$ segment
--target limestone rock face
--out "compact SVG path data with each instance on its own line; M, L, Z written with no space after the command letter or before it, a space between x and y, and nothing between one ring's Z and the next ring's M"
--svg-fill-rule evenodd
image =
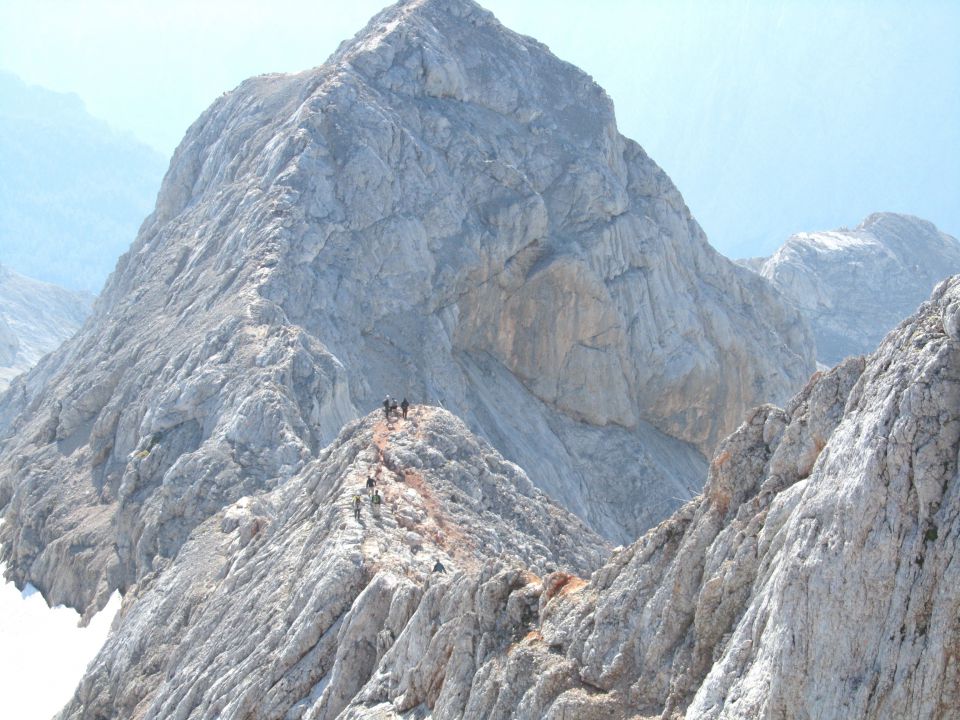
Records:
M244 498L198 526L169 568L147 576L129 590L112 634L60 718L334 718L351 703L387 655L411 671L399 682L409 708L442 694L443 677L423 679L417 668L441 664L451 686L468 681L479 660L503 651L515 639L515 626L532 622L537 613L536 572L588 573L609 555L602 540L534 487L526 475L445 411L416 406L407 420L385 421L379 412L346 426L334 443L280 488L254 498ZM448 640L430 648L429 632L447 620L458 624L443 631ZM365 484L373 476L384 502L377 508L369 501ZM355 521L350 501L357 492L364 497L359 521ZM422 638L423 646L396 643L405 634ZM432 572L438 560L447 572Z
M920 311L890 334L871 357L853 358L816 377L782 409L761 405L718 449L704 493L630 547L620 551L586 583L555 575L529 583L527 593L539 595L537 621L512 626L523 639L483 663L471 680L443 679L441 663L423 664L413 673L402 660L425 636L403 634L344 717L406 718L408 688L442 682L441 690L419 695L436 717L505 718L685 718L832 717L877 719L894 717L953 718L960 701L960 571L955 560L960 549L960 346L956 318L960 313L960 275L940 285ZM443 638L456 619L429 628L431 638ZM457 710L449 711L444 698L457 698Z
M560 720L805 717L953 719L960 700L960 573L956 561L960 547L960 275L937 288L930 302L889 336L872 356L851 358L827 373L818 374L783 408L761 405L718 448L704 493L582 580L572 569L589 570L604 551L593 535L535 490L525 476L444 412L418 408L409 422L387 423L376 415L348 426L335 443L286 484L265 495L240 501L199 526L170 566L130 589L112 635L61 717L366 719L437 718ZM387 504L354 522L346 500L377 469ZM444 575L428 573L437 557L452 571Z
M885 335L912 312L926 298L937 283L960 270L960 243L928 222L912 216L889 213L877 213L868 217L854 230L794 234L771 258L756 258L741 262L769 280L809 319L814 332L819 361L831 366L848 356L871 352Z
M76 332L90 313L94 297L86 293L71 291L23 276L0 265L0 392L7 388L12 378L34 366L42 357L56 348L66 339Z
M170 562L195 526L241 497L274 488L302 471L347 422L377 406L385 393L445 406L530 474L532 481L610 539L629 542L702 487L706 453L757 401L784 399L814 367L807 328L763 281L713 252L669 179L638 146L617 133L611 101L585 74L553 57L541 44L508 31L470 0L412 0L389 8L322 66L300 74L255 77L216 101L189 130L171 163L154 211L110 278L89 325L44 365L16 382L0 404L0 508L7 509L2 544L15 580L29 579L53 601L88 608Z

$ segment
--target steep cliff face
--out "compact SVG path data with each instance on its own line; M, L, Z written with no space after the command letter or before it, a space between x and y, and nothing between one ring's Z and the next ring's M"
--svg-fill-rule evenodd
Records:
M760 717L953 718L960 701L960 569L956 560L960 546L960 276L938 287L929 303L888 337L869 359L853 358L825 374L819 374L783 409L761 406L718 449L704 494L612 559L585 584L559 574L531 580L525 592L539 596L537 620L512 626L524 639L486 661L472 678L445 677L443 662L424 662L411 672L403 662L413 648L427 642L433 658L452 647L447 627L457 627L456 619L402 635L342 718L400 718L410 706L407 687L442 688L414 696L438 717L503 718L755 718ZM472 587L473 597L484 595L485 578L477 577Z
M933 224L915 217L890 213L874 213L853 230L794 234L771 258L755 258L741 263L770 280L809 320L815 335L819 361L833 366L847 356L871 352L885 335L907 316L926 298L937 283L960 270L960 245L955 238L939 231Z
M442 617L458 616L457 653L428 660L442 663L449 677L469 678L478 659L504 650L515 638L512 624L527 622L536 614L536 595L525 590L534 572L560 571L590 573L609 554L602 540L534 487L526 475L443 410L415 406L407 420L385 421L379 412L347 426L334 443L280 488L255 498L244 498L199 526L170 566L146 577L128 592L111 636L61 718L123 717L128 718L335 717L351 702L384 655L412 623L422 630ZM369 501L366 478L375 476L383 502L378 508ZM407 648L410 667L425 661L423 648ZM487 588L482 598L466 594L479 575ZM364 496L359 520L354 519L351 501L357 492ZM439 560L446 573L433 572ZM496 557L497 569L484 565ZM477 643L477 657L467 648Z
M23 276L0 265L0 393L7 388L12 378L34 366L44 355L55 349L76 332L90 313L94 298L87 293L71 291Z
M410 422L388 425L376 415L352 426L296 478L269 494L240 502L200 526L170 566L129 591L119 624L60 720L119 716L143 718L457 718L562 720L799 717L953 719L960 699L960 475L960 279L947 282L867 360L857 357L813 378L783 409L761 405L719 446L704 493L583 580L570 570L591 568L603 550L592 535L535 491L525 477L443 412L419 408ZM387 502L380 514L350 520L346 498L378 467ZM438 556L453 574L427 576Z
M295 475L351 420L378 404L385 392L444 405L528 471L534 482L610 539L629 541L695 492L702 485L705 452L758 401L785 397L812 369L809 335L798 315L780 303L765 282L721 258L709 246L670 181L636 144L617 134L611 101L584 73L558 60L535 41L511 33L469 0L417 0L390 7L321 67L296 75L254 77L217 101L190 129L171 164L153 214L109 281L89 326L41 367L17 382L0 407L0 504L9 514L2 541L17 580L29 578L54 601L87 607L168 563L196 525L240 497L275 487Z

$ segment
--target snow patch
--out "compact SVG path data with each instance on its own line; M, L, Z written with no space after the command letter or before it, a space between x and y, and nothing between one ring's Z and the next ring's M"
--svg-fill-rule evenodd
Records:
M121 605L120 592L114 592L105 608L94 616L86 628L79 627L80 615L75 610L61 606L50 608L39 591L28 583L21 592L12 582L4 582L0 588L0 706L0 716L22 720L47 720L62 708L72 696L89 662L96 656L106 639L113 620ZM0 576L5 572L6 566L0 562Z

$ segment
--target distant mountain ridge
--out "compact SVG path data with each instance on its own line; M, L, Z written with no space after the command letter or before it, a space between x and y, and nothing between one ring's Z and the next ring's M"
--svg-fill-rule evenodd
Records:
M52 351L77 331L91 311L94 297L88 293L71 291L51 284L33 280L0 265L0 392L7 388L12 378L34 366L44 355Z
M112 130L107 124L89 115L78 97L27 85L11 73L0 73L0 262L30 277L76 290L98 293L115 262L135 238L140 223L151 210L166 163L164 156L129 136Z
M770 258L754 258L737 261L768 279L809 319L816 338L818 358L825 365L832 366L848 356L870 352L886 334L911 313L927 297L938 282L960 271L960 243L951 236L939 231L932 223L912 216L892 213L873 213L853 230L843 229L826 232L804 232L793 235Z

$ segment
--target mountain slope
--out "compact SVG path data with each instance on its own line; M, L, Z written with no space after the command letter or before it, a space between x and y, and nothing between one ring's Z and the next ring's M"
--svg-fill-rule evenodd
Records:
M815 335L820 361L832 366L849 355L869 353L884 336L923 301L939 281L960 271L960 243L928 222L911 216L888 213L874 213L853 230L795 234L770 258L757 258L742 262L769 280L809 319Z
M0 71L0 199L0 261L29 276L75 290L98 293L120 254L130 245L144 216L148 213L163 174L164 158L157 152L127 136L115 132L103 122L89 115L77 97L23 84L19 78Z
M334 443L281 488L256 498L245 498L199 526L173 563L161 573L147 577L127 594L119 623L61 718L124 717L152 718L299 717L310 705L312 717L334 717L346 706L419 607L444 613L444 580L431 570L440 559L449 573L476 572L493 556L501 563L488 595L472 607L472 618L465 618L488 655L512 641L508 622L531 616L536 598L519 591L535 571L563 568L584 573L600 565L607 552L600 538L534 488L526 476L444 411L415 406L408 421L386 422L379 411L346 427ZM366 500L365 480L375 474L384 502L379 512ZM449 673L468 673L472 661L463 650L456 661L450 657ZM365 493L360 522L353 520L350 500L354 493ZM509 615L501 618L496 611L503 600L511 604Z
M54 285L33 280L0 265L0 392L6 389L11 379L36 364L43 356L56 348L79 328L91 311L93 297L86 293L69 291Z
M447 676L436 658L453 648L454 617L421 629L418 613L341 718L401 718L416 703L424 703L423 717L588 719L645 717L744 720L760 717L953 718L960 699L960 568L956 560L960 546L960 276L940 285L916 314L893 331L868 359L854 358L815 378L783 409L761 406L718 449L704 494L612 559L585 584L560 575L529 581L525 592L539 596L537 619L512 625L525 638L483 663L472 677ZM404 660L425 643L431 651L412 671ZM472 592L484 595L485 578L475 577Z
M436 718L528 719L834 717L877 720L894 717L953 718L960 698L960 565L960 474L960 275L938 287L930 299L868 358L853 358L814 379L783 408L760 406L719 447L705 492L584 580L552 563L566 557L569 566L590 566L598 545L585 533L585 555L566 536L574 521L530 494L530 484L443 411L419 410L411 423L389 427L376 415L346 429L337 442L288 484L255 501L245 500L200 526L172 565L129 592L120 622L61 718L128 717L363 719ZM353 524L342 498L360 487L380 457L387 502L382 516ZM432 541L433 532L416 532L424 551L414 553L401 530L411 522L459 529L463 536ZM425 577L434 557L455 551L453 577ZM453 488L463 504L433 503ZM508 562L485 561L491 548Z
M529 472L533 482L608 538L625 542L661 518L700 488L706 464L702 455L758 401L785 397L812 369L808 330L763 281L714 253L665 174L637 146L617 133L610 99L580 71L556 59L543 46L508 31L471 1L416 0L389 8L323 66L301 74L255 77L216 101L190 129L172 161L152 215L108 282L91 323L50 361L20 381L0 406L0 507L7 508L2 540L15 578L30 579L55 600L87 608L168 563L196 525L244 495L271 489L298 473L349 421L378 404L386 392L442 404ZM149 463L130 460L149 449Z

